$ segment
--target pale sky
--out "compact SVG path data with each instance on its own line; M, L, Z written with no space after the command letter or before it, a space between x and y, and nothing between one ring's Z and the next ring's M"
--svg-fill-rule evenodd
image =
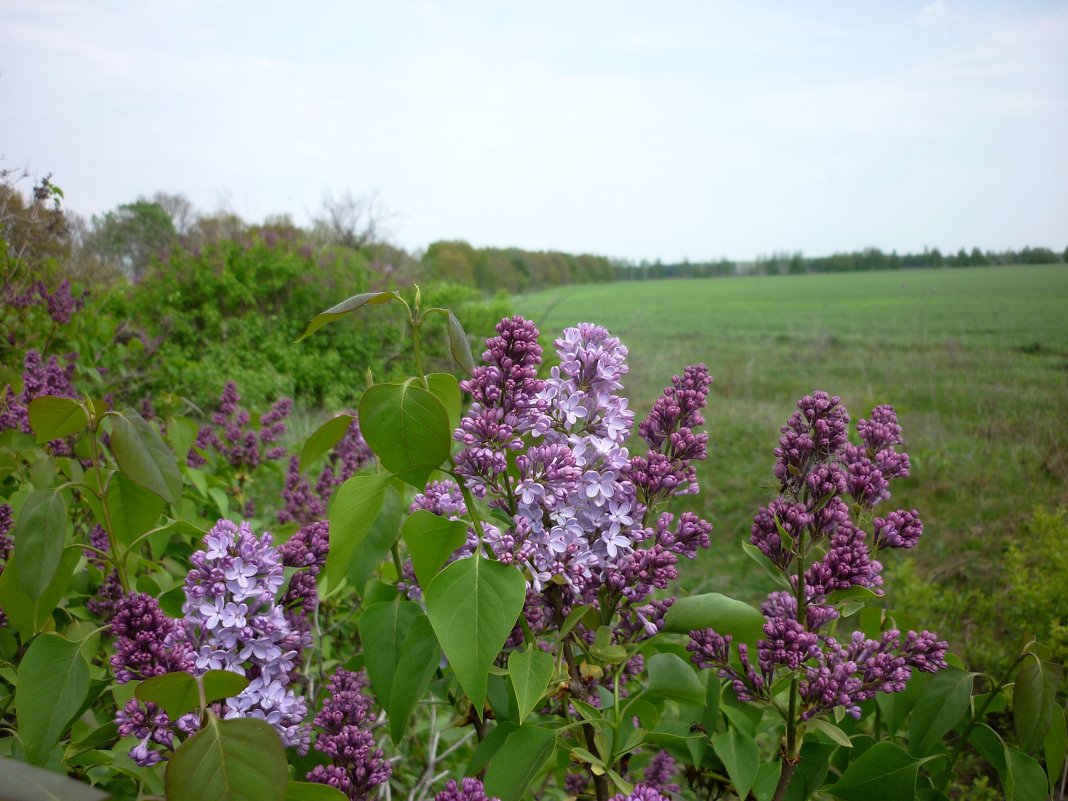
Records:
M0 150L5 166L53 173L71 208L88 216L160 190L185 193L202 210L226 206L252 221L283 211L306 223L327 193L378 191L395 216L390 225L393 242L414 250L438 239L465 239L474 244L588 252L633 259L746 259L784 249L814 255L869 246L905 250L1068 245L1068 2L684 2L508 2L296 2L0 0Z

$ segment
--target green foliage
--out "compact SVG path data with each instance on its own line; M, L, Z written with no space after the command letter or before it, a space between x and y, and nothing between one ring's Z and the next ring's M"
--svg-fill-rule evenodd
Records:
M138 699L159 705L173 721L188 712L200 709L207 704L235 696L248 686L249 680L245 677L229 671L219 670L210 670L198 677L185 672L173 672L148 678L136 686L135 695Z
M48 762L53 748L67 729L88 695L90 687L90 669L81 653L82 644L68 640L56 634L42 634L33 641L19 665L16 702L19 741L28 761L33 764L44 765Z
M277 732L264 721L253 718L221 720L210 713L202 729L181 745L168 763L166 774L167 801L285 801L288 779L285 754Z
M385 468L418 489L424 487L432 471L440 467L449 454L452 440L448 414L445 408L433 394L419 386L412 378L401 384L377 384L366 391L359 405L359 421L364 437Z
M518 569L481 557L476 555L455 561L436 576L426 589L426 611L439 642L460 684L471 700L476 715L480 717L487 690L488 669L500 651L520 614L525 596L525 581Z

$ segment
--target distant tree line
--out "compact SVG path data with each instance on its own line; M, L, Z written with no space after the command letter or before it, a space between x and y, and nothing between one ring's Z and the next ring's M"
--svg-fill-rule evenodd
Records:
M714 277L736 275L771 275L932 268L1068 263L1068 248L1059 253L1049 248L1028 246L1019 250L983 251L976 247L969 251L962 248L955 253L944 254L937 248L925 248L923 252L899 254L895 251L887 253L877 248L873 248L818 257L806 257L800 252L782 252L760 257L750 262L733 262L724 258L717 261L669 263L643 261L639 264L622 261L615 262L617 280L651 280L666 278Z
M152 275L156 265L219 248L223 242L248 246L252 241L283 239L308 256L330 251L332 261L347 254L365 265L370 286L453 284L487 292L519 293L560 285L635 280L840 272L1068 262L1068 248L1059 253L1045 247L1025 247L1019 250L985 251L975 248L944 254L937 248L902 254L872 248L818 257L805 256L800 252L779 252L749 261L718 260L665 263L659 260L635 262L596 255L475 246L460 240L436 241L421 253L412 253L388 243L388 212L377 194L328 196L308 225L298 226L289 215L275 215L258 224L246 221L228 209L204 213L183 195L159 192L86 219L65 209L62 215L40 199L25 198L15 188L16 176L7 171L0 176L0 218L22 219L24 215L11 213L29 205L41 210L24 218L41 220L39 227L49 232L35 247L52 249L49 255L64 263L64 271L77 280L105 284L121 279L140 281ZM14 238L28 242L32 239L28 231Z

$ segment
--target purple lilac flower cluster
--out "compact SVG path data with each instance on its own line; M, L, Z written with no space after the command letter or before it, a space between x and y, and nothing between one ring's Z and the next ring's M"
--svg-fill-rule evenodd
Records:
M464 778L458 783L454 780L449 780L444 789L435 795L434 801L500 801L500 798L487 796L482 782L476 778Z
M212 669L229 670L250 678L250 684L237 696L227 699L222 709L222 717L260 717L277 728L285 744L306 752L311 731L303 722L307 710L304 699L290 690L290 676L300 650L310 642L308 632L293 628L282 605L273 601L283 582L281 557L266 534L257 538L248 525L222 520L204 537L205 548L191 555L192 569L185 580L184 620L178 621L165 616L154 597L134 592L120 599L110 629L116 639L111 664L119 684L178 670L198 675ZM161 745L159 738L148 738Z
M692 431L703 422L698 411L704 406L710 381L704 366L689 367L682 378L676 377L639 429L651 448L646 456L632 459L625 445L634 421L625 399L617 394L627 371L625 346L605 329L585 322L567 330L554 342L559 361L545 381L536 378L542 352L534 324L518 316L501 320L483 355L484 362L462 386L475 400L454 436L465 446L457 458L458 470L472 491L509 515L513 525L502 531L488 525L483 538L502 562L522 565L530 577L531 588L540 593L557 576L566 584L571 600L595 601L598 590L606 585L633 604L673 579L678 556L694 557L697 547L707 547L710 524L685 514L673 528L674 518L668 514L649 527L644 519L651 504L674 494L695 491L693 460L704 458L707 438ZM650 538L655 542L648 549L639 546ZM508 470L510 452L516 470Z
M377 746L370 730L375 721L370 697L366 694L367 680L363 674L338 669L328 682L328 697L314 720L314 725L320 730L314 748L330 758L331 764L317 766L306 775L309 781L334 786L352 801L362 801L371 797L375 787L388 781L391 775L391 765Z
M316 578L325 565L329 550L329 523L318 520L305 526L279 548L283 566L298 568L291 577L287 588L280 601L290 627L310 643L311 619L318 605Z
M292 400L284 397L275 402L260 419L258 428L251 427L251 414L239 405L241 399L234 382L228 381L220 397L218 408L212 416L212 425L203 427L198 432L194 446L186 457L189 466L200 467L207 463L201 452L213 448L236 469L253 470L264 461L282 458L285 454L285 448L274 444L286 433L285 420L292 410Z
M634 788L629 794L619 793L612 797L609 801L671 801L670 797L665 795L659 790L647 784L639 783Z
M741 670L730 665L731 638L709 629L691 632L688 648L696 665L716 668L742 700L767 700L776 670L800 671L801 718L806 719L840 706L853 716L860 715L859 703L879 692L901 692L913 669L932 673L944 667L947 645L929 632L886 631L877 642L857 633L844 645L825 631L826 625L840 616L831 593L859 586L880 595L882 564L873 557L881 549L914 547L923 531L917 511L895 511L873 521L875 534L871 539L858 521L889 496L889 480L908 475L909 457L895 448L903 442L896 414L892 406L877 406L870 419L857 422L863 446L848 442L849 417L839 398L818 391L801 399L782 431L776 454L775 472L782 494L756 514L749 539L789 580L793 590L772 593L760 608L766 619L754 664L745 643L736 644ZM842 497L851 496L852 508Z
M0 575L2 575L5 565L14 548L14 542L10 534L14 524L12 507L5 503L0 505ZM6 626L7 622L6 614L0 608L0 627Z
M285 745L307 750L310 733L303 721L307 711L305 701L289 688L289 677L298 659L299 652L311 642L307 632L293 630L281 604L274 602L284 580L281 554L272 546L269 533L257 538L246 522L239 525L223 519L204 537L204 548L191 556L192 567L185 580L184 632L195 651L195 673L213 669L229 670L247 676L251 682L240 694L227 700L224 717L261 717L278 730Z
M0 431L15 429L27 434L31 433L28 410L30 401L45 395L68 398L77 398L77 393L73 385L74 365L77 355L73 353L64 357L64 365L54 354L45 360L37 350L31 349L25 352L22 376L22 390L17 394L9 384L0 397ZM70 455L70 447L62 439L50 443L55 455Z
M352 476L372 459L373 454L363 438L355 414L345 435L331 451L314 488L301 473L299 457L291 457L288 464L283 495L284 504L278 515L278 523L294 522L300 525L306 525L320 518L324 515L334 489Z
M11 307L20 309L38 305L46 309L49 316L56 325L65 325L70 322L74 314L83 308L88 290L83 291L80 296L74 297L68 280L64 280L50 293L43 281L34 281L23 291L17 291L11 286L5 286L3 302Z

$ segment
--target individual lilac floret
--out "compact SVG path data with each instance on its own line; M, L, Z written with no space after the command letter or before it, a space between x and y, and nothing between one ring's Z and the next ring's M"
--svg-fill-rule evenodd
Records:
M363 691L368 684L364 675L338 669L328 682L329 695L314 720L314 725L321 730L314 748L331 758L331 765L318 765L306 775L309 781L334 786L352 801L362 801L371 798L375 787L388 781L391 774L391 765L376 745L370 729L374 721L370 698Z
M434 801L499 801L498 797L491 797L487 796L482 782L476 778L462 778L459 784L454 780L449 780L444 789L435 795Z
M916 510L908 511L901 510L889 513L885 518L875 518L873 523L875 535L874 544L877 549L890 548L897 548L910 549L916 545L923 532L923 525Z
M280 552L272 546L269 533L257 538L247 523L236 524L222 519L204 536L204 547L189 558L193 566L185 580L184 627L186 637L195 649L195 673L216 669L228 670L247 676L251 682L240 694L227 700L223 717L259 717L276 727L286 745L306 749L310 730L302 723L306 713L305 701L289 688L289 679L298 657L298 651L306 642L306 634L293 629L282 605L274 600L284 580Z
M647 784L641 783L636 785L631 793L627 794L619 793L612 797L609 801L671 801L670 797L662 794L659 790Z

